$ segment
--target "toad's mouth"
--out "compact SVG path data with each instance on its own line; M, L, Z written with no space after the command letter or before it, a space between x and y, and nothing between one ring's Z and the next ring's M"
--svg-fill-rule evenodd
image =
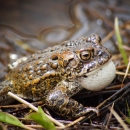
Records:
M87 73L83 76L79 78L79 81L82 87L87 89L90 90L94 91L98 91L104 88L112 82L115 77L116 71L116 69L114 63L113 64L112 60L109 60L108 62L97 69L94 70L88 73Z

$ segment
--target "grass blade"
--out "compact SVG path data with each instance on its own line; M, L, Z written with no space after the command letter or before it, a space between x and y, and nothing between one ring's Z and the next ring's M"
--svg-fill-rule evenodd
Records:
M119 50L122 55L124 62L127 66L128 63L128 59L127 56L123 47L123 44L122 39L120 34L118 22L118 18L115 18L115 26L114 24L115 28L116 36L118 42L118 46Z
M14 116L10 114L6 113L0 111L0 121L3 122L17 126L22 127L20 128L30 129L27 127L23 124Z
M26 115L26 119L32 119L36 122L41 125L47 130L56 130L55 126L47 116L46 116L41 107L38 107L38 112L34 112L30 114L27 116Z

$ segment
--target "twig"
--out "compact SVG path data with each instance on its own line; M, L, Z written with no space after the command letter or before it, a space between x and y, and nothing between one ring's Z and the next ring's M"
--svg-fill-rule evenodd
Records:
M112 117L112 111L109 115L109 117L107 121L106 128L107 130L108 128L108 126ZM114 102L112 105L112 110L114 106Z
M129 129L122 119L120 117L112 107L110 108L109 106L109 109L111 112L122 126L124 129L125 130L129 130Z
M74 121L65 126L65 128L67 128L72 126L85 118L85 116L81 116L83 117L80 117Z
M8 92L8 95L12 97L22 103L26 105L30 108L37 112L38 110L38 108L36 107L24 100L19 97L11 92ZM64 125L53 118L49 116L46 114L47 117L53 122L57 125L64 128L65 126Z
M129 60L125 74L123 80L122 81L122 85L125 79L128 74L130 67L130 57Z
M128 95L129 90L130 92L129 86L130 88L130 83L129 83L126 85L111 96L98 105L97 107L102 113L106 111L109 106L113 103L116 103L120 101L118 100L121 100L127 93ZM86 116L80 123L81 124L85 121L91 118L91 119L95 117L97 115L95 113L89 112Z
M116 74L126 76L124 75L129 76L130 76L130 74L127 73L127 74L123 72L116 71Z
M102 44L103 44L107 41L114 35L115 31L114 30L112 31L104 38L103 37Z

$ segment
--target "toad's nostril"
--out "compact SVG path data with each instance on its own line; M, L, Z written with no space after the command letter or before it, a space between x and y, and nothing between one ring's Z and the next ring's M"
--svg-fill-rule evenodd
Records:
M98 52L97 50L97 55L100 56L104 53L100 50Z
M84 79L85 78L89 77L87 75L83 75Z

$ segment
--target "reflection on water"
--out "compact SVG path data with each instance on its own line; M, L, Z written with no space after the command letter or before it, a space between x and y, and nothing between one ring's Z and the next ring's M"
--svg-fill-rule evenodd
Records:
M67 4L66 8L68 11L69 20L72 24L69 26L64 26L62 25L66 25L63 22L61 26L55 25L56 26L45 27L38 32L35 35L22 33L21 30L16 29L14 25L14 27L6 25L0 25L0 65L3 64L7 65L7 63L12 62L18 58L24 56L28 55L28 54L36 52L37 50L41 50L49 46L52 46L56 44L60 44L62 41L69 40L74 40L74 39L82 36L86 36L92 33L98 33L100 36L105 37L105 35L109 33L113 28L113 21L115 17L115 15L119 17L120 20L125 21L129 19L130 18L129 14L130 12L129 8L123 10L123 6L126 7L128 6L125 3L121 5L117 2L114 3L114 8L111 3L112 2L102 1L98 0L98 1L80 0L73 0L68 3ZM108 40L106 46L108 46L110 50L114 51L115 49L112 44L112 41ZM18 55L12 58L11 57L12 54ZM125 17L123 17L125 19L121 19L125 12ZM54 20L52 18L52 24ZM119 10L119 15L118 13Z
M71 39L72 40L81 36L86 36L86 32L88 32L89 27L87 14L85 14L84 7L85 9L84 2L75 2L71 4L70 2L69 7L69 13L70 19L73 24L73 26L69 27L61 26L57 26L46 28L40 31L36 36L34 35L28 35L20 32L20 30L16 30L15 28L8 26L4 25L0 25L0 30L2 27L2 31L4 30L6 33L6 37L7 39L13 41L16 45L20 46L19 45L23 48L29 50L28 48L31 48L30 51L34 51L35 52L37 50L46 48L47 46L51 46L55 44L58 44L65 40ZM28 45L25 45L26 44Z
M55 44L58 44L66 39L70 34L70 28L61 26L54 26L56 27L48 28L47 28L41 31L38 36L40 39L41 40L44 42L45 45L46 43L51 46Z
M92 2L85 0L81 1L79 0L75 0L77 1L73 1L69 2L66 9L68 9L69 19L72 23L72 26L68 27L62 26L58 26L58 25L51 27L47 27L40 31L35 35L23 34L25 33L20 32L20 30L16 30L15 28L8 26L0 26L0 30L2 27L2 32L5 27L6 37L9 39L13 41L18 45L27 44L26 46L22 46L25 50L27 45L28 45L30 49L31 46L30 52L31 50L32 52L37 50L46 48L47 46L51 46L55 44L58 44L65 40L71 39L72 40L81 36L84 36L89 35L89 34L94 32L100 34L100 35L104 34L106 30L105 31L102 27L98 26L103 24L103 23L107 24L108 23L107 27L113 28L113 21L112 21L106 17L105 16L105 15L110 16L112 15L112 12L113 8L108 6L107 3L100 1ZM117 2L114 2L115 6ZM109 2L110 5L113 3ZM102 11L102 15L101 13Z

